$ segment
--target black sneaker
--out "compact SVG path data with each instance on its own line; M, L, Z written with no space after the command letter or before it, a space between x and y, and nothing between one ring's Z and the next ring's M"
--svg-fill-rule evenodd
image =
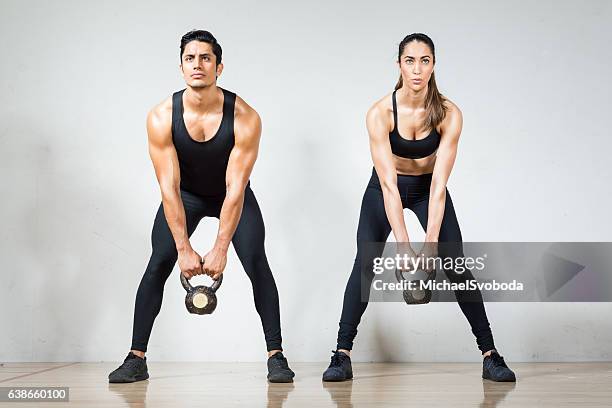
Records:
M498 351L493 351L490 355L484 358L483 363L483 368L482 379L488 379L493 381L508 382L515 382L516 378L514 372L508 368L505 362L503 357L496 352Z
M272 383L289 383L293 382L293 378L296 374L289 368L287 360L281 352L278 352L273 355L269 357L267 362L268 372L267 379Z
M350 357L346 354L342 352L336 350L332 350L333 355L332 355L330 364L323 374L322 381L344 381L353 378L352 367Z
M142 358L137 356L130 351L122 365L108 375L109 383L128 383L145 380L149 378L146 362L146 357Z

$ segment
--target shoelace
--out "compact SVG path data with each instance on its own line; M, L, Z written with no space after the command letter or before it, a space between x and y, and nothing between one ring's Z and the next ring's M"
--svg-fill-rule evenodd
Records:
M504 367L508 368L505 362L503 357L496 353L492 353L491 355L491 359L495 365Z
M128 368L134 368L138 366L139 362L137 361L137 357L132 357L134 358L126 358L124 361L124 362L121 367Z
M283 356L280 355L280 353L276 353L273 357L276 362L277 367L284 369L289 369L287 359Z
M346 359L347 355L346 357L344 354L337 351L332 350L333 356L332 354L331 362L331 366L341 366L344 359Z

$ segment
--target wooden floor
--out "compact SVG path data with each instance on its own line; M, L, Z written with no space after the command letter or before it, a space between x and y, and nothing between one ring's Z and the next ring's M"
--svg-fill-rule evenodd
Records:
M496 383L481 379L481 365L474 363L433 364L417 363L354 363L355 379L341 383L322 383L321 374L327 363L292 363L296 378L294 384L267 384L265 363L177 363L149 362L150 380L129 384L108 384L107 375L120 363L0 363L0 387L25 386L66 386L70 388L70 403L0 403L0 407L81 407L218 407L233 406L256 407L385 407L389 406L450 407L612 407L612 363L515 363L511 365L517 375L517 383Z

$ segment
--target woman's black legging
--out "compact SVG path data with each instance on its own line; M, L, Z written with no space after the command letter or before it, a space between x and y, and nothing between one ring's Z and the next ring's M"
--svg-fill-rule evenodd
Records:
M240 220L232 240L234 248L252 285L255 306L261 320L268 351L277 349L282 350L279 305L279 299L276 285L267 260L264 247L265 230L262 215L254 194L249 183L245 190L244 203ZM178 255L173 237L167 223L161 203L154 222L152 233L152 254L138 288L135 305L132 343L131 348L135 350L146 351L153 324L161 308L164 285L175 265ZM219 218L220 212L224 197L210 198L200 196L181 189L180 193L185 211L188 236L192 235L201 219L207 216Z
M374 253L365 249L368 242L385 242L391 230L385 211L382 189L376 173L374 169L363 198L357 234L357 255L345 290L343 308L339 326L337 348L351 350L353 346L353 341L357 333L357 327L367 306L367 301L362 301L361 280L367 279L363 286L369 288L374 275L371 267L362 269L362 262L372 266ZM479 349L484 353L495 348L492 334L485 310L480 291L476 289L467 291L455 291L455 295L460 307L470 324ZM408 208L415 213L424 229L427 227L429 198L432 173L420 175L397 175L397 182L403 208ZM450 195L447 188L444 214L438 239L440 243L445 242L456 243L444 247L451 248L447 254L442 253L442 246L440 246L439 257L463 256L462 237ZM464 280L474 279L468 268L461 274L445 270L447 276L451 282L460 282ZM364 275L361 270L370 271ZM367 255L371 259L362 259Z

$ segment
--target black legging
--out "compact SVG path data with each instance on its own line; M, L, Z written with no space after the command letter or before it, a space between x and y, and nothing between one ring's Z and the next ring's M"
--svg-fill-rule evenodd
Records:
M361 300L361 280L365 278L364 287L369 288L374 275L370 266L364 268L368 273L362 274L362 262L372 266L373 260L372 251L365 250L368 242L385 242L391 230L385 211L382 189L376 173L374 169L363 198L357 234L357 255L345 290L343 308L339 326L337 348L351 350L357 331L357 327L368 303ZM470 324L478 346L482 353L495 348L492 334L485 310L480 291L477 289L468 291L455 291L455 295L460 307ZM397 175L397 184L403 207L408 208L415 213L424 229L427 227L429 195L432 173L421 175ZM439 256L444 258L448 256L463 256L462 237L448 189L446 189L446 199L444 213L439 235L439 242L454 242L446 246L439 246ZM460 274L444 270L451 283L474 278L467 268L464 273ZM367 252L369 259L363 259Z
M249 183L246 188L242 215L232 240L236 252L252 284L255 307L260 316L268 351L277 349L282 350L278 291L267 260L264 247L265 230L262 215L254 194ZM135 350L146 351L153 324L161 308L164 286L178 258L174 240L166 221L162 205L160 204L152 230L152 254L138 289L135 304L132 344L131 348ZM223 197L212 199L181 190L181 196L185 211L188 236L192 235L201 219L206 216L219 218Z

